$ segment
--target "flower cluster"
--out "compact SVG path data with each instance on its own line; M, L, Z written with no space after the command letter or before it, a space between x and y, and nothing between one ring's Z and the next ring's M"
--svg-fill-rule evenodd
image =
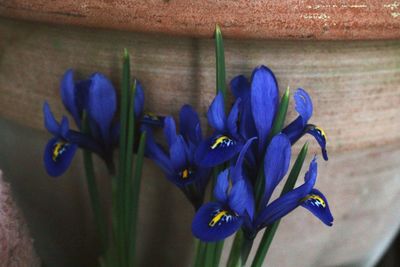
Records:
M44 103L43 110L45 127L53 136L47 143L44 154L44 161L47 173L51 176L60 176L68 169L78 147L88 150L96 154L103 159L112 173L114 168L113 157L113 151L117 145L119 138L119 123L114 118L117 108L117 98L115 89L111 82L107 77L100 73L93 73L88 79L75 81L73 70L67 70L63 76L61 82L61 95L63 104L72 117L78 130L74 130L70 128L68 119L64 115L60 123L55 119L47 102ZM135 102L135 116L138 120L150 125L162 125L162 121L160 118L143 113L144 94L140 83L137 83L134 102Z
M249 239L253 239L258 231L280 219L299 206L306 208L327 225L332 225L333 220L326 197L318 190L314 188L317 176L317 165L316 156L311 162L302 185L271 201L274 190L287 174L291 158L291 146L306 134L311 134L321 147L323 158L328 161L326 146L326 136L322 128L308 123L313 113L313 105L310 97L305 90L299 89L294 93L295 107L299 117L275 134L272 130L279 108L279 91L276 79L272 71L263 65L254 70L250 81L242 75L236 77L229 83L235 100L227 116L223 93L218 93L210 106L207 114L208 122L214 129L214 133L209 137L203 139L198 115L192 108L186 105L180 110L180 130L178 135L173 117L166 117L164 131L167 149L156 143L152 134L149 135L147 146L147 155L154 160L163 170L167 179L179 187L192 202L197 211L192 222L192 232L198 238L204 241L217 241L225 238L242 228ZM225 166L225 170L219 173L215 181L213 201L203 204L204 193L212 167ZM261 195L257 196L258 186L262 186Z

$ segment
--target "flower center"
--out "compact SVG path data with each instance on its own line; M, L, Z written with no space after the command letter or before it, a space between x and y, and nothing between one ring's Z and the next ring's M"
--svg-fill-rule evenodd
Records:
M311 195L308 195L301 200L301 202L311 201L312 205L317 206L322 206L324 209L326 206L326 204L324 200L318 195L314 194L309 194Z
M52 156L52 160L55 162L57 162L61 155L66 152L70 144L63 141L58 141L53 145Z
M185 168L184 170L179 173L179 174L181 178L181 179L185 180L189 178L190 178L191 174L192 176L193 171L189 168Z
M227 136L223 135L219 136L217 136L214 140L211 146L210 147L211 149L215 149L221 147L228 147L234 145L235 142Z
M208 225L211 227L213 227L216 225L220 225L224 222L228 222L232 220L233 219L233 215L232 215L226 210L220 209L218 209L213 213L212 218Z

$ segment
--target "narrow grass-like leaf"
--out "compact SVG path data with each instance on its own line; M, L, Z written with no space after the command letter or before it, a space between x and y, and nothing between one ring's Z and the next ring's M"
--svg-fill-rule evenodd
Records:
M279 220L267 227L266 231L265 231L253 261L251 267L261 267L263 263L266 256L275 234L281 220ZM287 193L294 188L296 182L300 173L302 167L308 151L308 143L305 143L302 148L293 166L286 182L282 191L280 195L281 196Z
M288 108L289 102L290 90L288 86L287 88L281 99L279 109L274 121L272 128L269 134L269 140L271 140L273 136L274 136L279 133L282 129L284 125Z
M138 150L135 161L135 165L133 181L132 186L132 200L131 198L132 205L131 209L132 215L131 213L132 222L129 226L131 230L130 235L131 237L129 247L129 252L131 261L129 267L131 267L135 258L136 243L137 231L137 220L139 208L139 199L141 183L142 171L143 167L144 155L146 140L146 131L141 134Z
M225 75L226 77L225 62L224 49L222 33L220 28L219 25L216 25L215 34L215 40L216 62L216 79L217 93L221 91L223 95L225 100L226 100L226 84Z
M198 245L195 259L193 267L201 267L205 266L204 264L206 249L206 245L207 243L200 241L202 240L196 240L198 241Z
M231 249L228 260L227 265L227 267L232 267L241 266L241 251L242 243L244 239L243 231L241 230L236 233Z
M91 152L85 149L84 148L83 153L84 166L86 177L87 183L93 215L95 223L98 233L100 237L101 245L101 254L105 253L108 246L108 237L106 224L106 220L101 206L98 188L95 175L92 156ZM84 110L83 115L83 122L82 133L90 135L90 130L86 112Z

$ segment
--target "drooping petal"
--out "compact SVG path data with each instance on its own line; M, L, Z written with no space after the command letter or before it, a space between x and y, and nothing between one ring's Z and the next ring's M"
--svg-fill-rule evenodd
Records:
M175 171L180 171L184 170L188 166L188 162L186 157L186 153L185 148L186 150L186 145L182 137L183 136L178 135L174 143L171 144L170 149L170 159L172 166Z
M239 142L226 135L217 134L201 142L196 150L195 155L195 161L199 166L206 167L213 167L218 165L229 160L239 153L243 145Z
M180 131L182 135L196 145L200 143L202 134L201 132L200 121L198 115L193 109L190 105L184 105L181 109L179 114L180 124Z
M311 192L315 183L317 175L317 164L315 158L311 163L308 171L305 176L305 181L302 185L278 198L264 208L256 219L255 224L259 230L260 229L271 224L277 220L278 220L296 208L301 204L301 200L308 194Z
M74 74L72 69L68 69L64 74L62 78L60 86L61 88L61 95L63 103L65 107L70 113L74 119L80 129L81 124L81 120L78 108L76 90L74 78Z
M326 198L319 190L315 189L313 189L312 191L301 200L301 206L307 209L311 212L325 224L329 226L333 226L333 217L330 211L327 199Z
M288 137L293 145L295 143L304 135L305 127L304 122L302 118L303 117L298 116L298 117L282 130L282 134L283 133L288 136Z
M49 105L46 100L43 106L44 122L46 129L51 133L56 136L58 136L60 133L60 126L59 124L54 117L52 113Z
M244 212L247 205L248 200L248 196L246 190L246 186L245 181L242 179L233 184L232 188L229 194L229 198L228 200L229 206L236 214L240 215L244 215Z
M94 139L89 136L79 132L73 130L69 130L66 135L64 139L71 143L78 145L78 147L89 150L90 151L97 154L102 157L106 156L105 155L105 151L102 148Z
M91 119L92 119L98 124L103 139L106 143L111 144L112 142L110 137L111 131L110 127L116 110L116 93L114 88L112 84L109 79L100 73L94 73L91 77L91 85L89 89L88 96L88 113Z
M143 89L140 82L138 81L136 81L136 87L134 103L134 108L135 116L138 117L143 113L144 101L144 94Z
M239 138L238 134L237 123L238 125L239 108L241 103L241 99L239 97L235 102L229 114L227 121L227 127L229 134L235 138Z
M173 116L167 116L164 121L164 127L163 132L169 146L171 146L175 143L177 138L175 121L174 120L172 117Z
M64 140L55 137L50 139L45 148L43 160L44 160L45 169L49 175L54 177L59 176L67 170L70 165L77 148L77 145L65 142Z
M259 151L263 150L265 146L266 139L272 126L275 115L278 105L278 98L279 94L278 89L278 85L275 76L271 70L264 66L260 66L254 70L252 77L251 90L251 105L253 117L258 134L259 140Z
M229 187L229 183L228 178L229 170L227 169L218 174L217 181L214 188L214 197L220 202L224 203L227 201L228 197L227 192Z
M201 240L206 242L210 242L222 240L236 232L241 226L243 221L241 217L237 216L231 211L227 210L221 203L211 202L202 206L196 213L192 223L192 231L193 235Z
M147 132L145 151L145 155L155 161L158 166L167 174L165 175L174 175L174 171L169 158L165 151L163 151L159 145L155 142L153 134L151 130L149 129L145 129L143 130Z
M311 117L313 112L313 106L311 98L307 92L304 89L300 88L298 89L297 89L294 95L295 103L295 108L299 115L303 120L304 124L305 125Z
M226 119L224 103L224 99L223 94L219 92L216 97L215 97L208 110L207 115L208 121L211 126L215 129L220 132L224 132L226 124Z
M312 135L317 141L321 148L322 153L324 160L328 161L327 149L326 151L327 136L322 128L319 127L311 124L310 124L306 126L306 132Z
M290 162L291 156L291 145L289 140L285 134L278 134L272 139L270 144L267 149L266 155L264 159L265 186L262 203L265 205L267 204L274 190L279 183L286 174L288 170Z
M151 113L144 113L140 121L142 125L153 126L159 127L162 128L164 127L164 123L165 117L163 116L155 115Z
M235 98L241 98L243 101L250 97L250 84L248 80L245 76L241 75L238 75L231 80L230 85L231 90Z

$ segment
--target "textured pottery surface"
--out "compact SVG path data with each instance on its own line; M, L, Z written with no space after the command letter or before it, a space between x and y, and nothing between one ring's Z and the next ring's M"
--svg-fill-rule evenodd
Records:
M4 181L2 172L0 169L0 267L40 267L40 261L34 249L33 244L26 222L21 213L12 195L10 185Z
M322 1L308 0L266 1L250 1L246 0L232 1L228 0L210 1L166 0L87 0L83 2L79 0L60 1L48 0L33 1L27 0L2 0L0 4L0 14L8 17L55 23L68 24L145 32L174 34L195 37L210 37L217 22L224 30L224 36L235 38L251 38L268 39L272 38L285 39L377 39L400 38L400 2L393 0L374 0L354 1L332 0Z
M269 254L269 266L371 266L379 257L397 230L400 220L400 148L400 40L362 41L307 41L233 40L225 39L227 81L239 73L249 75L254 67L265 63L275 72L282 90L288 85L293 89L303 86L314 98L314 115L312 122L323 127L327 133L330 159L327 163L320 161L318 187L328 196L335 219L334 227L328 229L303 209L299 209L284 219ZM120 82L122 48L127 48L131 54L133 74L143 83L146 98L145 106L148 111L176 115L181 105L187 103L196 107L204 119L205 112L215 93L215 69L213 40L127 32L35 23L3 18L0 22L0 166L14 179L10 182L21 201L21 206L30 224L38 253L49 266L91 266L95 260L96 249L80 157L75 158L71 169L62 177L54 179L46 175L42 166L42 152L49 135L43 128L42 105L44 100L48 101L58 118L64 113L59 94L59 79L66 69L73 67L79 77L84 77L95 71L101 71L110 77L118 89ZM142 185L139 251L139 266L188 266L192 252L190 226L193 211L181 193L168 183L153 163L147 161ZM105 194L108 188L106 177L100 176ZM97 173L105 173L102 164L97 164ZM316 145L312 142L312 152L319 153ZM296 116L292 111L290 119Z

